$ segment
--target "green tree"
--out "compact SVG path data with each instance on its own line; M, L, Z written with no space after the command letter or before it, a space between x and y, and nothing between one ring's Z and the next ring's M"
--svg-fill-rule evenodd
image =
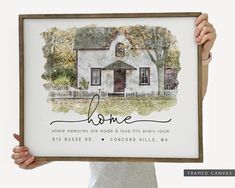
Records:
M177 71L181 70L180 69L179 57L180 53L177 47L177 41L174 35L166 28L152 26L154 27L139 25L137 25L132 27L120 28L120 30L126 34L129 41L132 43L134 51L138 52L141 48L142 49L146 50L152 62L156 65L158 73L158 95L163 96L164 94L164 65L165 65L171 68L176 68Z
M73 46L76 28L70 28L66 30L62 30L55 27L53 28L49 28L46 32L42 32L41 35L43 38L45 42L45 44L42 49L43 51L44 57L46 58L46 62L44 67L45 71L42 75L42 78L46 80L51 84L56 85L59 83L63 84L64 83L68 84L67 82L62 82L60 81L64 79L69 80L69 87L70 86L75 87L76 85L76 55L73 49Z

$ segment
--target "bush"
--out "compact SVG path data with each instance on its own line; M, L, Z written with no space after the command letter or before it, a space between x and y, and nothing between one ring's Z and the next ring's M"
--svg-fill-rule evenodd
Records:
M63 77L59 77L52 82L57 86L69 86L70 84L70 79L68 77L62 76Z
M87 81L87 79L83 77L82 77L79 83L79 87L80 85L79 89L82 90L87 90L89 87L89 81Z

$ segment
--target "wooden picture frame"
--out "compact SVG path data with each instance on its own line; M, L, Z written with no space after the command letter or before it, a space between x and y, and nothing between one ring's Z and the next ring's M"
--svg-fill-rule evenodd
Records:
M203 162L202 123L202 95L201 46L197 46L194 40L194 20L202 13L198 12L179 12L175 13L130 13L86 14L19 14L19 48L20 122L20 134L23 139L20 143L21 147L26 145L32 154L39 160L52 161L56 160L63 161L109 161L170 162ZM91 84L91 68L100 70L99 80L95 74L93 82L102 84ZM119 52L114 51L116 42L123 42L123 49L119 46ZM158 53L160 49L165 58L160 59ZM140 72L139 66L150 70ZM83 124L88 126L86 134L84 128ZM147 62L138 65L133 62ZM95 114L95 120L90 117ZM162 123L167 128L162 128ZM143 84L139 84L142 78ZM79 126L74 125L80 122ZM120 132L112 132L116 130Z

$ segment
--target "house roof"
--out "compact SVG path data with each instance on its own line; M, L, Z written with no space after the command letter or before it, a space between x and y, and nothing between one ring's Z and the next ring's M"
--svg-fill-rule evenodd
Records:
M104 49L109 49L110 45L112 41L118 33L116 28L114 27L84 27L80 28L77 28L76 35L75 34L74 49L77 50L83 50Z
M138 69L134 67L133 66L126 63L120 60L118 60L108 65L101 69L104 70L108 70L121 69L134 70Z
M83 27L77 28L75 36L74 45L74 50L98 50L109 49L112 42L119 32L117 27L96 27L92 26L94 27ZM151 39L145 42L149 44L149 49L152 49L154 45L154 41ZM133 35L132 37L130 32L129 34L126 34L127 39L129 38L133 38ZM148 32L151 33L154 31L150 28L152 27L147 27ZM131 27L128 28L131 29ZM142 30L138 31L141 32L141 31Z

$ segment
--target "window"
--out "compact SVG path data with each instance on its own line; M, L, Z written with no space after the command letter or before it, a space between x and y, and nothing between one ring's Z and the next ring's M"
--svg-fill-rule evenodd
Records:
M91 84L92 86L96 86L101 85L101 68L91 68Z
M139 71L139 81L140 85L150 85L150 68L140 68Z
M125 55L125 51L124 44L122 43L117 43L115 50L116 56L117 57L123 57Z

